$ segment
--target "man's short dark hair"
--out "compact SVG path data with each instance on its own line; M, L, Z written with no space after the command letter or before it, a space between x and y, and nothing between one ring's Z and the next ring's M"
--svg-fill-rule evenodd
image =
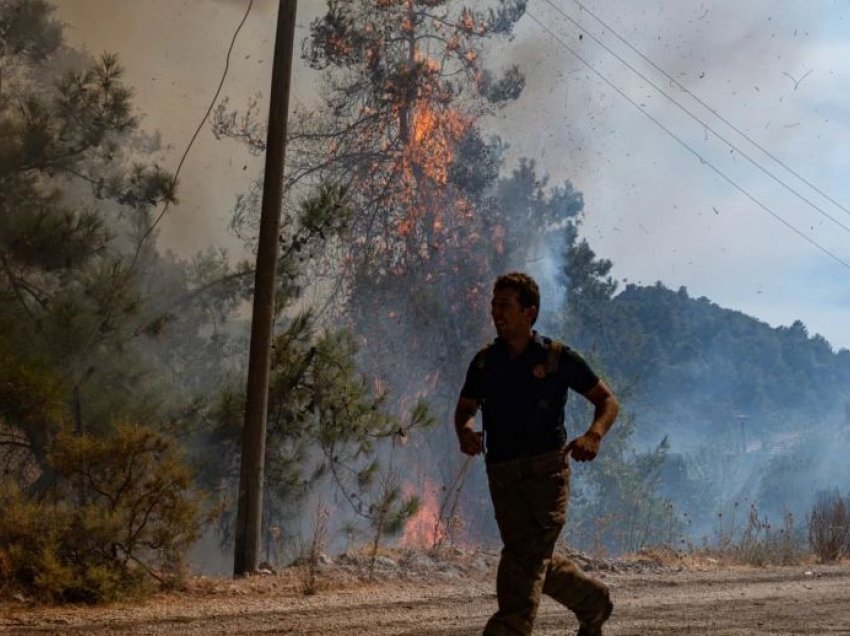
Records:
M507 289L517 291L518 301L523 308L534 306L539 310L540 306L540 295L539 288L535 280L530 276L521 272L511 272L498 277L494 285L494 291Z

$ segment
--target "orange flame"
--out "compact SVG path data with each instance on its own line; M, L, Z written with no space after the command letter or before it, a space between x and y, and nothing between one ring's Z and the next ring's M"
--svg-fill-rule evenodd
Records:
M431 548L441 541L445 535L445 528L439 517L440 505L437 488L431 481L426 479L421 492L417 492L415 486L407 485L403 488L406 497L416 493L420 497L421 503L419 510L406 524L403 532L399 540L399 546L409 548Z
M412 119L412 138L408 150L410 162L420 167L425 175L439 184L447 183L449 170L454 158L453 147L469 127L470 123L467 118L457 111L453 110L438 111L430 108L426 101L420 101L414 109Z

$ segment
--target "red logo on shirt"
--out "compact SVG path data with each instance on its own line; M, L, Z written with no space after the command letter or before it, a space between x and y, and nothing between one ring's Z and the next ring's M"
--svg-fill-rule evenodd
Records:
M533 367L532 372L533 376L537 379L543 379L546 374L546 370L543 364L538 364Z

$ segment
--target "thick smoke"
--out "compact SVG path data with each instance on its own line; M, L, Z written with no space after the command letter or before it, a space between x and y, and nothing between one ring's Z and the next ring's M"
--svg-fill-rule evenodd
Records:
M527 18L519 23L515 42L503 50L526 71L526 88L520 100L484 126L510 143L504 167L511 168L520 157L533 157L554 183L569 179L588 203L580 231L600 256L612 259L618 280L646 284L659 279L672 288L685 284L696 293L779 324L791 324L806 302L816 331L844 337L842 307L822 311L825 294L806 295L812 271L827 290L841 289L833 268L814 265L809 246L797 240L716 177ZM682 83L789 161L805 160L806 174L844 175L843 162L821 149L828 138L839 148L846 131L836 129L836 101L845 95L846 72L832 67L841 27L827 27L830 9L789 3L759 5L730 2L662 3L650 8L603 1L592 9ZM845 396L838 395L824 412L731 413L720 422L701 416L703 395L723 392L723 387L702 385L696 390L654 383L642 403L659 407L635 407L638 449L651 448L667 435L672 446L663 492L684 507L699 505L696 495L708 483L712 497L691 529L693 537L712 531L714 514L746 499L756 499L773 514L787 508L803 516L813 492L850 483L839 450L846 441ZM227 43L245 6L222 0L204 9L202 20L194 3L138 2L109 2L109 12L84 3L59 2L59 17L72 25L67 38L94 51L115 50L121 55L147 128L158 128L172 148L173 165L204 110L220 75ZM162 225L164 243L185 254L213 242L239 248L224 232L235 192L245 191L261 161L214 139L204 130L182 175L179 205ZM436 481L449 484L460 469L460 459L440 463L438 459L456 451L447 413L471 353L487 339L488 316L482 312L477 333L464 334L470 347L436 360L412 351L410 343L424 337L420 327L405 320L420 307L407 312L375 314L383 332L366 337L391 340L393 395L409 396L434 387L433 373L439 371L441 423L403 461L424 455ZM529 9L606 75L713 160L723 158L723 169L737 170L743 162L620 65L546 5ZM268 92L275 3L257 3L239 41L225 92L239 97ZM535 247L505 267L529 271L540 281L543 293L541 328L553 332L562 321L564 292L561 280L563 247L554 234L551 243ZM483 535L493 530L485 505L484 476L477 461L468 479L467 492ZM313 88L301 66L296 69L293 103L309 102ZM307 23L323 10L323 3L299 4L299 40ZM745 173L743 184L757 195L776 188L751 170ZM735 352L720 347L703 349L700 361L721 364ZM564 9L597 35L602 28L569 2ZM651 70L612 37L604 40L647 73ZM829 226L811 223L817 238L832 246ZM440 337L440 326L435 316L425 343ZM411 299L438 303L448 292L435 287L433 299ZM662 77L651 76L671 94L681 97ZM154 47L150 33L157 33L163 45ZM417 466L414 481L425 478Z

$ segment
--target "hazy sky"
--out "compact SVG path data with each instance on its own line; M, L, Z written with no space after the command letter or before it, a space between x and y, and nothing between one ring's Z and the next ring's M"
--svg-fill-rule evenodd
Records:
M614 261L614 273L620 281L650 284L658 280L779 326L799 319L838 347L850 348L850 179L850 4L844 0L590 1L582 8L573 0L531 0L512 42L499 48L504 60L519 63L526 75L526 93L487 126L511 145L510 162L521 156L533 157L555 183L568 178L585 197L586 213L583 233L598 254ZM215 91L232 34L247 5L247 0L58 0L58 17L67 24L67 41L96 53L106 50L120 54L147 129L158 129L173 148L166 158L173 168ZM261 159L249 157L239 144L216 142L206 126L181 174L181 203L162 224L163 243L186 253L213 243L236 246L225 230L233 200L261 170ZM237 107L255 93L268 94L276 1L257 0L237 42L224 92ZM300 43L310 19L320 13L324 2L300 0L297 33ZM297 64L292 104L309 98L309 72ZM727 125L721 116L823 193L818 193ZM635 70L631 70L594 41L596 37ZM628 46L633 46L674 79L675 83ZM693 119L637 73L693 114ZM591 17L590 11L617 32L616 36ZM568 46L590 63L592 70L567 50ZM563 41L555 40L534 17Z

